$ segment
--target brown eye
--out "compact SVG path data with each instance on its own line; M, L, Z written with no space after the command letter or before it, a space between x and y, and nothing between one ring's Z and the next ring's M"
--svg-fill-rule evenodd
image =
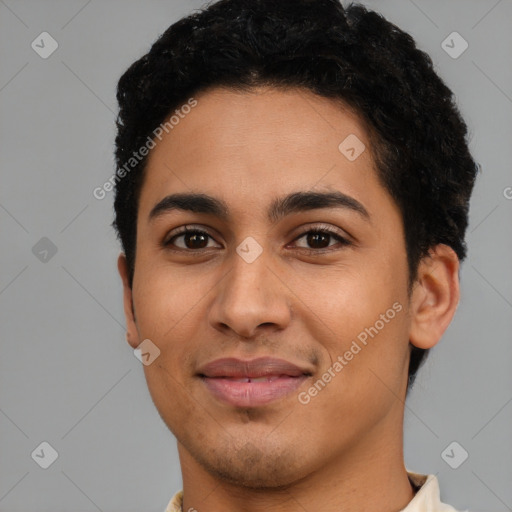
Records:
M201 249L206 247L208 243L209 236L202 233L194 232L192 233L187 233L183 235L184 239L185 246L190 249Z
M195 230L186 229L172 237L163 245L177 247L178 249L191 250L191 251L205 249L212 246L208 246L209 239L213 240L213 238L205 231L194 229ZM180 243L176 243L179 239Z
M324 248L329 246L329 242L331 235L323 233L308 233L306 236L307 243L313 248Z
M311 229L300 236L295 240L305 239L306 245L300 245L297 247L309 250L320 250L328 248L335 244L330 243L333 239L343 246L350 245L349 241L338 234L326 228L318 228L316 229Z

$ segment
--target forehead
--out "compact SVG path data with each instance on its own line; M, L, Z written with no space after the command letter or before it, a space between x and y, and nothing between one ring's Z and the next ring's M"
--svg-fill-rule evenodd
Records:
M140 197L140 213L147 216L152 207L166 195L178 192L198 192L222 198L245 212L267 202L271 198L299 190L331 191L338 190L357 199L376 193L385 193L376 176L369 138L363 123L356 114L342 104L300 89L277 89L262 87L246 92L238 92L221 88L206 91L193 98L198 103L191 109L178 110L179 116L175 115L171 129L163 134L149 154L146 167L146 174Z

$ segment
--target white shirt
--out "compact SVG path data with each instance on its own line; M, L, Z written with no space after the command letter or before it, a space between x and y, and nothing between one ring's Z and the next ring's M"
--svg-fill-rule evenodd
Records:
M449 505L445 504L440 501L440 493L438 480L435 475L423 475L412 472L408 472L409 479L416 488L420 487L411 501L401 512L459 512ZM179 491L173 497L164 512L182 512L183 491Z

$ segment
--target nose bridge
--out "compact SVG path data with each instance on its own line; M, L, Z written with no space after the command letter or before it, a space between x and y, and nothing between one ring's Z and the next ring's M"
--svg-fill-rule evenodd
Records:
M217 328L224 328L228 327L241 336L248 337L252 336L256 328L263 324L271 324L282 329L289 320L289 312L288 303L285 291L271 269L273 259L269 249L265 248L252 237L247 237L237 247L229 259L229 272L219 285L219 289L210 313L210 321Z
M239 293L244 291L244 286L247 292L265 292L265 283L268 279L270 271L269 268L271 261L270 249L264 248L253 237L247 237L244 241L237 246L236 251L231 258L230 265L231 271L228 277L228 287L230 283L231 292Z

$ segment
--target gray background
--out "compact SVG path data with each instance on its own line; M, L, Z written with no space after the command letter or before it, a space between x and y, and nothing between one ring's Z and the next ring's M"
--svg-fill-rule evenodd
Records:
M1 251L0 300L1 341L0 376L0 511L162 511L181 482L175 442L150 400L141 365L125 340L121 288L115 264L119 249L112 228L112 192L101 202L91 192L112 175L116 81L129 64L145 52L160 33L180 17L203 4L199 0L135 1L44 1L0 0L0 126L2 186L0 192ZM411 33L432 57L441 76L453 90L471 131L471 150L482 167L472 202L468 236L469 256L462 269L462 300L454 322L424 367L406 406L405 459L408 469L439 475L443 500L461 509L491 512L512 510L512 343L512 265L512 199L512 143L511 0L450 1L368 0L366 4ZM42 59L30 46L42 31L50 32L60 46L48 59ZM60 454L46 471L36 464L30 454L45 440ZM455 440L470 454L468 460L453 470L440 455ZM455 30L470 44L467 50L455 60L440 45ZM40 252L49 247L45 236L58 248L56 254ZM450 453L452 461L463 456L461 447Z

